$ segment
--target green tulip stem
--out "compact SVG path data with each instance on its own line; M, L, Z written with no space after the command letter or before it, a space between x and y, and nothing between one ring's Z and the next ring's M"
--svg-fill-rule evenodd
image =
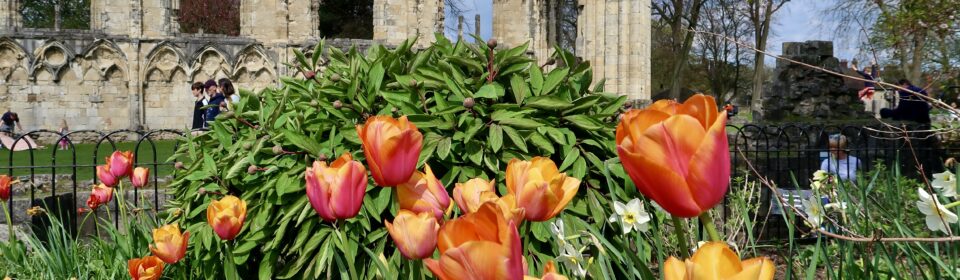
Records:
M948 209L960 206L960 201L955 201L957 202L950 203L945 205L944 207Z
M6 201L0 201L0 208L3 208L7 223L7 227L9 231L9 234L8 243L12 243L16 238L14 230L14 226ZM12 198L10 199L11 203L12 203Z
M707 232L709 236L711 241L719 242L723 240L719 234L714 223L712 216L709 210L704 212L699 217Z
M680 256L686 259L689 255L689 247L687 243L686 229L683 226L683 224L680 218L675 216L671 216L674 228L674 232L677 236L679 249L681 250Z

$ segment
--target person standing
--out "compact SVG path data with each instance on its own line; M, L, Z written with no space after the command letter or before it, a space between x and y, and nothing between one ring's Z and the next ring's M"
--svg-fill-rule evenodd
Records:
M230 102L231 104L236 103L240 101L240 97L237 93L231 81L227 78L222 78L218 80L219 89Z
M208 105L217 105L215 106L210 106L206 110L204 116L204 120L205 128L209 127L211 122L215 121L216 116L220 114L222 106L225 106L225 98L224 94L219 91L216 81L209 79L204 85L207 93L209 97Z
M191 90L193 95L195 99L195 104L193 114L193 118L191 128L193 130L202 130L204 127L204 111L202 107L207 105L208 101L205 95L204 90L204 84L200 82L196 82L191 85Z
M875 61L871 61L870 72L871 73L867 73L865 68L863 71L858 68L857 61L853 59L852 65L852 69L862 76L864 79L869 80L864 82L864 88L858 92L859 99L866 101L871 100L875 92L875 86L874 81L879 77L879 73L878 68Z
M67 150L69 147L69 141L67 137L65 137L69 132L69 128L65 119L62 119L62 123L60 128L59 129L59 133L61 137L60 141L58 143L60 151L61 150Z
M898 90L898 94L900 101L896 108L892 109L886 108L880 110L881 118L889 118L896 120L914 121L923 124L930 124L931 121L929 113L931 108L929 104L919 96L915 96L914 92L925 96L929 94L923 89L913 85L908 79L901 79L897 85L907 90Z
M12 137L14 130L14 124L18 130L23 130L22 126L21 126L19 117L17 113L13 112L9 110L3 114L0 118L0 132L9 133Z

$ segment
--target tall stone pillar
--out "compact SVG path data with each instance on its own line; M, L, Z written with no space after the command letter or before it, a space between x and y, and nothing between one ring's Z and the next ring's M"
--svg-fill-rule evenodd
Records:
M240 9L240 35L244 37L249 37L265 43L271 43L283 41L287 40L288 28L287 8L288 9L287 1L267 0L241 0ZM309 0L299 0L304 2Z
M650 101L650 70L651 2L647 0L581 0L582 9L578 19L578 32L577 55L591 62L595 81L606 79L606 91L628 96L631 101Z
M19 9L21 0L7 0L0 4L0 30L13 31L19 29L22 25Z
M435 33L443 32L444 10L443 0L374 0L374 17L373 21L374 25L373 39L385 45L397 45L410 38L418 37L417 46L421 47L429 45L433 40Z
M139 36L140 22L141 15L139 5L139 1L119 0L91 0L91 29L103 32L112 35L127 35L135 37Z

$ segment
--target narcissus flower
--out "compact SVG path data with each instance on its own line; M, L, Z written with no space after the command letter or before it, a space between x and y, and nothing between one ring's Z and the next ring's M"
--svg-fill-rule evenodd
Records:
M149 169L142 167L138 167L133 170L131 178L131 182L134 188L138 188L145 187L148 183L149 173Z
M425 259L424 263L438 279L444 280L451 279L479 280L484 279L522 279L525 271L523 261L522 249L516 223L507 221L493 203L485 203L474 213L470 213L445 223L440 229L438 239L439 259Z
M208 222L219 237L224 240L232 240L238 235L242 227L246 217L246 202L232 195L228 195L219 200L214 200L209 203L207 210L207 216Z
M97 177L100 181L102 183L107 186L111 187L116 186L120 179L116 177L110 172L109 165L100 165L96 167L96 173Z
M155 244L149 246L150 251L156 256L168 264L174 264L183 258L187 250L189 236L189 232L185 232L182 234L177 224L169 224L153 230L153 240Z
M624 235L634 230L646 232L648 229L647 223L651 220L651 216L644 210L643 205L639 198L634 198L627 203L626 205L619 201L615 201L614 206L614 214L607 220L610 222L619 222L622 228Z
M306 186L306 194L312 206L319 216L326 221L352 218L358 214L362 204L366 189L367 183L366 171L361 163L354 160L349 153L345 153L328 167L325 162L315 161L312 167L307 168L305 172Z
M765 257L760 257L741 261L740 257L723 242L709 242L698 249L693 257L684 261L671 257L664 263L663 272L663 280L712 279L720 280L729 279L768 280L773 279L775 272L774 262Z
M956 177L953 173L948 170L948 171L933 174L934 179L930 185L939 190L943 196L948 197L958 197L957 186L957 181Z
M819 197L813 195L808 198L801 201L806 217L806 221L811 227L815 228L819 228L826 218L826 212L823 206Z
M130 151L115 151L107 160L106 165L109 166L109 170L112 175L118 179L126 177L130 175L133 169L133 153Z
M917 201L916 204L920 211L922 213L926 216L925 221L928 228L932 231L940 231L949 234L948 227L952 224L958 222L958 216L954 213L948 210L939 200L936 195L932 195L921 188L918 188L918 190L920 201Z
M485 200L481 199L484 192L488 192L496 196L495 191L495 180L487 180L480 178L475 178L463 183L456 183L453 193L453 198L460 209L462 213L471 213L476 211Z
M429 165L425 165L425 169L426 173L415 172L406 183L400 184L397 188L397 197L400 208L410 210L416 213L427 212L433 214L437 220L442 220L444 215L450 209L450 198L445 188L440 181L433 173Z
M11 177L7 175L0 175L0 201L6 201L10 199L11 193L12 177Z
M432 212L424 212L416 213L405 209L401 209L393 222L385 221L385 225L395 244L399 249L402 255L408 259L423 259L431 256L436 248L437 240L437 233L440 227Z
M514 159L509 162L506 172L506 185L508 192L515 195L518 208L523 208L525 212L525 219L533 221L546 221L557 215L572 199L578 191L580 180L559 172L555 163L548 158L536 157L529 161Z
M154 256L148 256L143 258L134 259L128 260L128 269L131 277L135 280L156 280L161 278L165 264L158 258Z
M422 146L422 135L414 124L408 121L406 115L396 119L389 116L376 116L367 119L366 123L362 126L358 125L357 130L363 146L364 154L372 176L379 186L388 187L395 186L407 182L416 169Z
M682 104L669 100L661 100L642 110L632 110L624 114L616 130L617 152L625 170L643 195L655 201L671 214L680 217L694 217L711 208L721 201L727 190L730 173L729 149L725 130L726 114L718 110L714 98L697 93Z

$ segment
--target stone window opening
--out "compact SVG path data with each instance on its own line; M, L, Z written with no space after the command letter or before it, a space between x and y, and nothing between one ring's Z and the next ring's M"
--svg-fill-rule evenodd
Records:
M231 36L240 36L240 0L179 0L178 5L174 7L174 14L176 14L180 32L190 34L219 34Z
M367 39L373 39L373 0L321 0L318 7L318 16L320 36L326 38Z
M21 0L20 13L25 28L63 30L89 30L91 21L91 4L90 0Z

